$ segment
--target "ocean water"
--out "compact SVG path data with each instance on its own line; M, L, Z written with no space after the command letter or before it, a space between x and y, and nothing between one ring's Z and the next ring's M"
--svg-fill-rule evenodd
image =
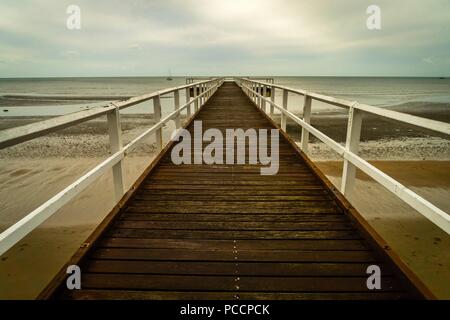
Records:
M174 77L172 81L168 81L165 77L113 77L111 78L72 78L0 79L0 116L20 116L59 115L105 104L105 101L96 101L96 97L101 100L108 95L110 102L124 96L134 96L148 93L170 87L185 85L185 77ZM274 77L274 83L294 88L302 89L340 98L383 107L395 106L413 102L426 108L434 103L450 103L450 79L430 78L393 78L371 77ZM289 100L289 109L294 112L301 113L302 100L300 96L290 95ZM151 112L150 101L128 109L124 113L144 113ZM319 102L313 102L313 112L336 109ZM173 103L169 97L162 101L164 115L173 110ZM72 97L85 97L87 101L74 101ZM281 101L281 93L278 89L276 96L276 102ZM44 98L52 95L51 99Z
M450 103L450 78L443 79L437 78L404 78L382 77L274 77L275 83L295 88L299 88L335 97L359 102L376 106L390 106L402 104L410 102L427 102Z

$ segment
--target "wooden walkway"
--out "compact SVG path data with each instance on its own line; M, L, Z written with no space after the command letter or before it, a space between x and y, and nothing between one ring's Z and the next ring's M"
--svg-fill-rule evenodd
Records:
M42 293L41 298L97 299L384 299L421 298L425 289L360 216L333 187L330 183L285 135L280 134L280 172L273 176L261 176L257 165L174 165L170 158L170 144L148 169L122 202L110 214L68 264L79 264L82 271L82 290L65 290L65 267ZM203 129L212 128L274 128L274 124L252 104L235 83L225 83L194 118L203 121ZM374 263L382 269L382 289L369 291L366 285L366 268ZM193 131L191 122L187 128Z

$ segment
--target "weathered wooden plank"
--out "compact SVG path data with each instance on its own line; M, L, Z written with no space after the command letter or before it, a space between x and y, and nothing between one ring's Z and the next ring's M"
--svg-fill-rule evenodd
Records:
M277 196L285 197L294 196L323 196L328 198L330 197L329 193L322 189L302 190L282 189L256 190L240 188L220 189L221 190L213 189L204 189L200 192L197 190L185 189L181 188L175 189L155 189L151 190L142 188L137 192L136 197L141 196L173 195L180 196L186 195L201 196L219 196L225 194L223 190L226 190L226 195L232 198L239 196L256 196L254 197Z
M259 240L212 240L190 239L172 239L168 238L164 239L153 238L149 239L141 238L123 238L105 237L99 242L98 247L125 248L159 248L182 249L195 249L197 250L206 248L210 250L232 250L236 248L240 250L283 250L287 251L292 250L324 250L331 251L335 250L346 251L362 251L368 249L367 245L361 240L303 240L267 240L263 239Z
M162 197L161 194L145 193L141 193L135 196L135 199L139 201L157 201L163 199L166 201L206 201L210 200L215 202L220 201L224 201L231 202L229 201L271 202L300 201L304 202L311 201L332 201L330 196L326 195L312 195L308 196L288 195L240 195L238 194L230 196L229 194L223 195L225 193L217 194L204 194L203 192L200 194L187 194L183 193L173 194L164 194Z
M360 236L354 231L349 230L335 231L265 231L221 231L185 230L159 230L137 229L113 229L108 236L115 237L151 238L158 238L162 239L167 238L171 239L175 238L190 239L332 239L337 240L346 239L344 240L360 239Z
M263 215L259 214L156 214L140 214L128 213L123 215L118 219L128 221L169 221L173 222L178 221L188 221L192 222L197 221L212 221L216 222L220 221L225 222L252 222L256 221L265 222L307 222L305 221L314 222L348 222L348 220L345 216L337 214L323 214L319 215L303 214L267 214Z
M205 275L252 276L343 276L363 277L367 275L366 271L371 263L296 263L274 262L238 262L240 263L222 261L218 262L186 261L151 261L153 262L134 260L90 260L87 269L83 272L94 273L119 273L142 274L156 274ZM380 264L383 276L392 276L392 271L388 270L384 265Z
M203 201L183 199L175 200L169 200L162 197L162 199L157 200L135 199L130 207L146 207L150 206L154 207L163 206L167 208L182 206L185 207L195 207L206 206L216 208L240 208L251 209L268 208L276 210L279 209L294 209L302 207L329 208L337 209L336 205L331 201L327 199L316 201L296 201L298 202L286 201L238 201L231 198L229 201L217 201L207 200Z
M195 179L196 180L189 179L185 179L161 180L156 183L159 185L173 185L173 184L181 186L182 185L200 185L204 186L213 187L216 185L220 185L239 186L243 185L248 186L264 186L268 188L279 185L284 186L321 186L319 181L315 178L311 177L309 178L305 178L300 181L292 180L275 180L271 179L249 180L235 180L231 181L217 180L203 179L205 180ZM150 179L146 181L146 184L152 184L154 181Z
M253 190L257 191L266 190L269 188L278 192L287 191L299 191L318 190L322 191L324 190L323 186L318 184L298 185L273 185L271 186L254 184L250 185L236 185L231 184L227 185L214 185L214 190L225 190L229 191L244 190ZM159 190L163 189L180 190L211 190L212 186L208 185L196 184L182 184L184 185L176 184L145 184L140 187L144 190Z
M68 299L93 300L122 300L126 299L141 300L230 300L234 299L249 300L391 300L410 299L411 297L408 293L402 292L386 292L382 291L370 292L322 292L318 293L310 292L296 292L294 293L274 292L269 293L265 292L221 292L167 291L143 291L121 290L74 290L66 293L63 298Z
M230 291L253 291L262 292L267 291L271 292L275 291L282 292L298 292L299 288L307 292L369 292L366 283L367 277L257 277L241 276L237 282L236 277L193 276L163 275L111 274L88 274L82 275L82 281L86 289L132 289L143 290L207 290L215 291L219 290ZM396 280L391 277L384 277L381 279L383 291L398 291L399 286Z
M158 229L175 230L246 230L288 230L292 231L299 230L352 230L354 227L348 222L335 222L331 223L327 222L272 222L235 222L225 221L217 222L193 221L195 222L177 221L175 224L174 221L118 221L115 225L116 228L141 229L154 230Z
M139 213L207 213L241 213L248 214L246 213L272 214L277 212L281 213L296 214L306 213L315 214L323 214L336 213L337 209L331 206L327 206L293 207L261 207L257 208L249 206L230 205L221 207L217 206L202 205L200 206L189 206L181 204L178 204L179 206L168 207L163 205L158 206L149 204L146 206L134 204L127 208L126 212Z
M243 261L254 261L261 262L265 261L288 262L361 262L373 262L377 261L371 251L325 251L263 250L190 250L168 249L146 249L124 248L100 248L92 254L92 259L129 260L162 260L166 261L170 260L179 261L177 260L196 261L232 261L236 262Z

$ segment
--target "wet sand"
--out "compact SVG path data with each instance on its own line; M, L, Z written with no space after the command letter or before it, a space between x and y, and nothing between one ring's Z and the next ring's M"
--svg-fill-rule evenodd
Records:
M38 138L32 140L27 142L0 150L0 159L27 158L25 159L54 158L105 157L109 155L109 141L106 117L104 116ZM150 127L154 122L152 115L126 115L121 117L122 135L124 145L126 144ZM48 119L48 117L0 117L0 130L16 127ZM133 151L142 155L154 152L153 140L150 137L145 143L141 143Z
M107 172L73 200L66 205L54 215L0 258L0 299L33 299L41 291L57 272L114 206L112 176L111 172ZM3 160L0 172L0 197L2 201L0 205L0 230L4 230L54 195L102 160L98 158L56 159L26 159ZM153 156L141 157L125 157L124 164L125 182L128 189L150 162Z
M450 299L450 293L448 289L450 281L450 236L436 226L412 208L404 203L362 172L358 171L355 187L356 193L349 199L352 203L375 229L401 257L413 271L430 289L439 299ZM450 161L374 161L373 164L446 212L450 212ZM340 186L342 170L342 162L317 162L318 166L336 186Z
M387 120L378 116L364 114L361 136L361 141L365 142L367 141L384 140L402 138L420 138L439 137L443 139L448 139L448 137L429 130L407 125L397 121ZM348 117L348 109L337 108L332 111L326 111L312 114L311 121L312 125L338 142L345 142ZM427 103L425 107L423 102L411 102L400 105L389 107L387 109L405 113L438 121L450 123L450 104L446 103ZM288 119L287 124L288 132L296 138L300 138L301 130L298 125ZM318 141L316 138L312 137L312 142Z

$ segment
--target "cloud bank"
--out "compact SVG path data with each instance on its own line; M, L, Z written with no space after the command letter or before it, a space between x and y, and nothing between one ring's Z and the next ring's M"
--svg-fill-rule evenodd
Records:
M170 67L174 75L320 75L341 76L450 76L450 0L411 0L407 2L396 0L379 0L375 3L359 0L326 1L268 0L228 0L162 1L73 0L69 1L33 0L3 0L0 4L0 77L91 76L149 76L166 75ZM381 8L382 29L375 31L366 28L366 8L374 3ZM67 7L74 4L81 8L81 30L70 30L66 28Z

